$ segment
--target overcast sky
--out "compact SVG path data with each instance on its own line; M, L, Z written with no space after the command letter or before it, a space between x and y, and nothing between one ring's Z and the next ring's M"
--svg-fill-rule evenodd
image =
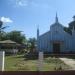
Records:
M68 23L72 21L73 20L72 18L75 14L75 0L0 0L0 18L3 22L4 20L4 25L8 25L10 27L5 30L6 31L8 32L14 30L18 30L23 31L23 34L27 34L25 35L29 38L32 37L36 37L36 33L37 25L39 25L40 33L41 34L42 34L49 30L50 29L50 25L55 22L55 18L56 12L57 12L59 20L60 23L65 26L68 26Z

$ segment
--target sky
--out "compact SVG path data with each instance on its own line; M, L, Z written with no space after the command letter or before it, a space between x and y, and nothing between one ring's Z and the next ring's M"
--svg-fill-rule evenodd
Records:
M50 30L51 23L52 25L55 21L56 12L57 12L59 21L63 26L68 26L68 22L69 23L74 19L72 18L75 14L75 0L0 0L0 20L2 20L3 21L5 26L10 26L6 29L4 30L7 32L9 32L15 30L22 31L23 35L24 33L27 38L31 38L35 37L36 39L37 33L37 27L39 24L40 35Z

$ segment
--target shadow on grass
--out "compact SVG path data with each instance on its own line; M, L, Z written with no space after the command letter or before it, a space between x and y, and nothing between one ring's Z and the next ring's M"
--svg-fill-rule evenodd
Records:
M30 53L26 55L24 55L24 56L26 60L38 60L39 56L38 54ZM56 56L48 54L44 54L44 58L53 57L59 58L58 57L60 56Z
M37 60L38 59L38 55L28 54L30 55L25 55L24 58L25 56L25 60Z
M73 59L75 60L75 56L69 56L66 58Z
M27 54L19 54L21 55L17 54L19 55L15 54L17 55L12 54L12 56L14 56L16 58L25 58L25 60L38 60L38 56L39 58L38 53L29 53ZM67 57L65 58L75 59L75 54L54 54L46 53L48 54L44 54L44 58L53 57L58 58L63 57L61 58ZM5 56L11 56L11 54L7 55Z

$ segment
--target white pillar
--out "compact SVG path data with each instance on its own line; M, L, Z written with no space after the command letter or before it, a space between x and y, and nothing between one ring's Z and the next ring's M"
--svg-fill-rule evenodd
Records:
M39 52L38 63L38 70L41 71L43 70L43 52Z
M4 62L5 52L4 51L0 51L0 71L4 71Z

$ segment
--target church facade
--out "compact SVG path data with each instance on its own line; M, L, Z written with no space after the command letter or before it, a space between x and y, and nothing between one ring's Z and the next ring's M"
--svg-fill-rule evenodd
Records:
M68 33L64 31L64 26L63 25L59 23L58 18L56 13L55 22L55 23L50 26L50 30L45 33L41 35L39 35L39 27L37 30L37 51L40 51L54 53L67 53L74 52L75 54L75 31L73 28L72 31L72 35L71 35Z

